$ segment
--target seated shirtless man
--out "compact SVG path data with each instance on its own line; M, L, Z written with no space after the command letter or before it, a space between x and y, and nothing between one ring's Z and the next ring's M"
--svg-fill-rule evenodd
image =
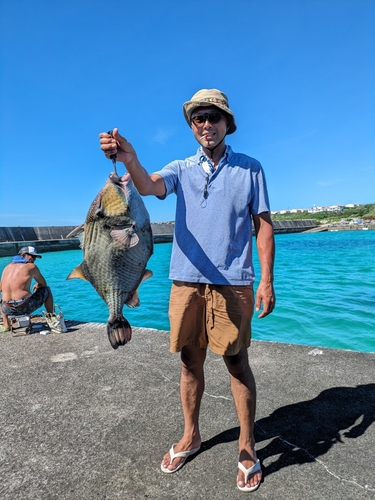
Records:
M44 304L47 312L53 313L53 297L50 289L47 285L46 281L35 264L36 258L41 258L33 246L22 247L17 256L13 257L12 262L5 267L2 274L0 285L0 289L2 292L2 307L3 331L8 331L10 326L8 317L14 315L29 315ZM32 279L37 282L33 287L33 294L30 290Z

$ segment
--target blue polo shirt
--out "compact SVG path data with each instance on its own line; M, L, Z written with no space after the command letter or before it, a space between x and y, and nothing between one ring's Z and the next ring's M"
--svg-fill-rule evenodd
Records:
M229 145L216 170L211 167L201 148L192 156L184 160L175 160L156 173L163 177L166 188L166 196L175 193L177 197L175 228L170 268L170 279L190 282L208 283L220 285L248 285L254 282L254 272L252 260L252 215L270 211L265 177L260 162L246 155L233 152Z

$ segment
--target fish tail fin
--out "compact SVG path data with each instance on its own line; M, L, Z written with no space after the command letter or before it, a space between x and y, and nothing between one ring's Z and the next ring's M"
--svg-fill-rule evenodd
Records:
M126 344L127 342L131 340L132 332L129 322L122 316L113 320L109 319L107 325L107 331L108 337L112 347L115 349Z

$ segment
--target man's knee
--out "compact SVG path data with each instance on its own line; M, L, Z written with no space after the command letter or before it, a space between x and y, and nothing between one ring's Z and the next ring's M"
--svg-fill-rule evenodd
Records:
M51 298L52 294L51 290L49 286L46 286L42 288L45 290L45 291L43 295L44 295L44 303L50 296Z
M229 372L233 375L237 373L242 373L250 368L248 358L248 352L246 348L242 348L237 354L231 356L225 355L223 357L224 360Z
M206 349L195 348L187 346L184 346L181 351L181 362L183 367L190 371L201 368L203 366L206 356Z
M46 303L47 303L51 300L50 297L52 297L51 291L49 286L41 287L39 286L34 293L31 298L30 303L30 309L31 307L33 312L34 311L40 307L45 306L46 308Z

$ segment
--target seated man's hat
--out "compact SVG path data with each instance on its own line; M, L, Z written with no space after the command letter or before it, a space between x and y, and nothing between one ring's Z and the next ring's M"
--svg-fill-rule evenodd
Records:
M42 258L42 256L37 253L35 248L31 246L27 246L21 248L18 253L20 255L28 254L39 258Z

